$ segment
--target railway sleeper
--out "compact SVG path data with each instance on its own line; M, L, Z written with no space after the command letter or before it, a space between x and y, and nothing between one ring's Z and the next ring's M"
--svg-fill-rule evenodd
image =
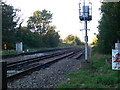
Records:
M55 60L48 62L45 63L41 65L38 65L34 67L32 67L19 73L9 76L7 78L8 81L12 81L17 78L23 77L24 75L29 74L34 71L36 70L40 70L42 67L43 69L48 67L58 61L71 55L75 53L72 52L68 54L55 59Z

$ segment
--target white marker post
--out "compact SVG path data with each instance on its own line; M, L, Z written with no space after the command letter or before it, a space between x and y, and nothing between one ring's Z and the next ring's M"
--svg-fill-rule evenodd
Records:
M20 43L16 43L16 51L23 51L23 46L22 42L18 42Z
M115 43L115 49L112 49L112 69L115 70L120 70L120 43Z

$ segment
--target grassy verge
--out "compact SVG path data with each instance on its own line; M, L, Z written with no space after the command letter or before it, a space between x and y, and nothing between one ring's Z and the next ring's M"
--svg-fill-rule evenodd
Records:
M22 53L24 52L18 52L14 50L3 50L5 51L1 51L0 55L6 55L13 54Z
M5 55L14 54L23 53L27 52L27 50L22 51L20 52L13 50L5 50L1 52L0 55ZM28 52L33 52L41 50L53 49L55 48L35 48L31 49L29 49L28 48Z
M106 58L110 58L112 56L108 55L94 55L96 56L91 56L93 57L89 58L90 59L88 60L93 62L93 65L88 69L81 69L77 72L72 72L68 73L66 77L69 79L63 83L63 84L58 87L59 88L120 88L120 71L116 71L111 69L112 67L107 65L105 61Z
M23 53L27 52L27 48L26 50L19 52L18 52L14 50L5 50L0 52L0 55L7 55L12 54ZM41 50L54 49L62 48L69 47L71 46L66 46L64 47L60 46L62 47L58 46L60 47L48 48L30 48L29 47L28 52L33 52Z

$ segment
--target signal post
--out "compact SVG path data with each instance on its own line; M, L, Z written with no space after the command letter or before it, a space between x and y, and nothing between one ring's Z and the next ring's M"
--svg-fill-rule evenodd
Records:
M84 21L84 25L85 35L85 60L89 59L88 58L88 40L87 29L88 31L87 26L87 21L91 21L92 19L92 2L91 4L90 0L89 1L87 0L81 0L83 1L80 0L79 7L79 17L80 21Z

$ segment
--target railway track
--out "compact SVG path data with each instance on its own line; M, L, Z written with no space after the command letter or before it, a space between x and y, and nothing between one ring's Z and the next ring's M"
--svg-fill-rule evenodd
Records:
M3 59L16 57L18 56L31 55L39 53L52 52L61 50L65 50L73 48L74 47L66 47L68 48L64 48L54 49L50 49L42 50L31 52L22 53L14 54L6 55L2 55L2 57Z
M15 61L13 62L7 62L8 67L11 66L15 66L17 64L18 65L19 64L23 64L27 62L31 62L29 61L33 62L31 61L35 62L34 61L39 59L43 60L42 59L50 58L50 57L59 55L63 53L64 55L65 51L68 51L66 48L63 52L63 50L58 51L54 53L42 56L36 56L38 57L28 59ZM72 48L69 48L70 51ZM35 52L35 54L36 54L36 53Z
M13 80L17 78L19 78L27 74L29 74L36 70L40 70L40 69L48 67L53 64L60 60L62 60L62 59L67 57L69 58L77 56L76 57L76 58L80 57L83 53L82 49L74 48L76 49L71 49L67 51L56 53L54 53L52 54L39 57L25 60L17 62L11 63L12 64L7 64L7 72L8 72L7 76L7 80L9 81ZM12 74L10 73L9 75L9 72L12 72Z

